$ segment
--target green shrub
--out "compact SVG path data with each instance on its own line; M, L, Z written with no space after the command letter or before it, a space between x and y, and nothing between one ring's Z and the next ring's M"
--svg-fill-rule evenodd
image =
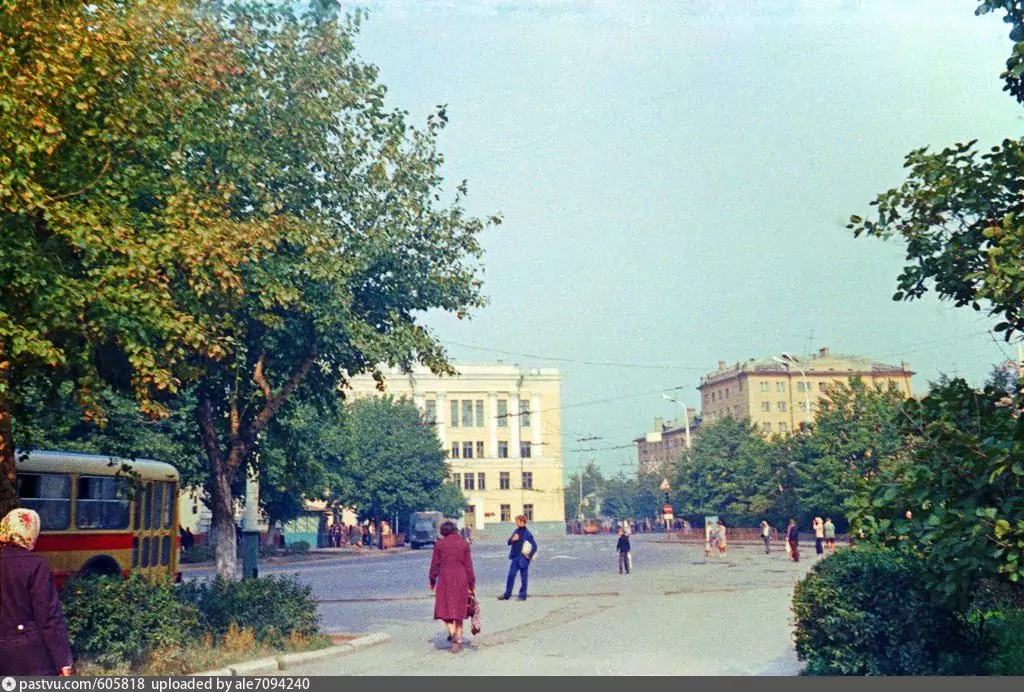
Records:
M200 614L200 623L204 631L222 638L233 623L242 628L252 629L259 643L280 646L291 636L312 636L318 631L319 615L311 587L286 578L269 577L236 581L228 581L218 578L204 584L191 583L183 586L180 591L182 598L196 607Z
M988 618L989 650L986 663L986 671L988 675L1009 676L1024 676L1024 611L1012 610Z
M298 541L288 545L287 549L289 553L298 555L307 554L310 550L310 544L305 541Z
M979 643L970 634L963 620L950 608L934 600L927 586L928 566L920 557L908 551L887 549L858 548L838 552L817 563L795 589L793 599L797 656L807 664L803 673L811 675L937 675L982 673Z
M211 561L215 559L215 549L211 546L203 545L194 546L183 552L180 562L189 564L196 563L201 563Z
M152 648L182 646L197 635L199 623L198 614L194 606L184 603L177 598L175 586L168 580L151 582L137 574L126 579L116 576L88 576L71 580L62 589L61 600L75 657L85 656L106 667L113 667L126 661L134 664L143 660Z

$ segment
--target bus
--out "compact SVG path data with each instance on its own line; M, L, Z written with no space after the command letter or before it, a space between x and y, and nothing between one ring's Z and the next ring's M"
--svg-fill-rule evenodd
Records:
M35 510L41 517L41 531L35 550L47 559L57 585L76 574L128 575L137 572L151 578L168 575L180 582L179 560L178 472L171 464L143 459L131 461L112 457L68 452L34 451L19 463L16 484L22 507Z

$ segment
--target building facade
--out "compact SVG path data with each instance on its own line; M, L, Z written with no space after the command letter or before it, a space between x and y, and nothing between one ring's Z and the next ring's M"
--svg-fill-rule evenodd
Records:
M384 394L411 400L435 426L441 444L448 452L450 473L467 498L465 524L480 530L496 524L512 524L515 516L523 513L531 523L563 531L564 525L561 401L561 376L556 368L529 368L500 364L457 364L457 376L437 376L421 366L406 374L396 369L384 370ZM350 380L353 397L381 395L371 375L352 376Z
M651 431L633 441L637 444L638 462L638 472L640 476L655 475L664 475L672 466L686 448L686 426L684 421L677 420L665 422L663 418L656 417ZM696 416L696 409L688 409L688 418L690 425L691 445L700 425L700 418Z
M708 423L730 416L749 420L767 433L787 433L800 428L812 420L831 383L846 383L858 376L869 386L894 386L905 396L910 397L912 372L906 361L896 366L857 356L831 355L828 348L821 348L816 354L801 357L787 363L771 357L757 358L730 366L720 360L718 370L702 377L698 389L701 393L703 420Z

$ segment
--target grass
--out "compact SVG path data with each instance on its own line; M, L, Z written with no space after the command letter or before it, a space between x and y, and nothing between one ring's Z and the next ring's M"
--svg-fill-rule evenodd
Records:
M282 654L323 649L345 640L338 637L353 638L359 635L334 635L292 636L283 647L270 647L258 643L251 630L238 628L234 625L217 644L209 636L193 645L185 647L169 647L154 650L142 661L134 665L126 663L114 668L106 668L88 660L79 661L76 666L78 674L84 676L132 675L142 676L163 676L184 675L223 668L230 665L256 659L276 656Z

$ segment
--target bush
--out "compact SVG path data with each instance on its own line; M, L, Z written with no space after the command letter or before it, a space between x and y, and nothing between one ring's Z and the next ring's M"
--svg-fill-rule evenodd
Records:
M319 621L317 602L313 596L311 587L286 578L269 577L228 582L219 577L207 584L185 584L181 589L181 597L197 608L203 630L223 639L234 623L238 628L251 629L259 643L281 647L291 636L312 636L317 632Z
M991 619L989 624L991 641L989 653L986 663L986 671L989 675L1008 676L1019 676L1024 675L1024 611L1017 610L1004 613Z
M817 563L806 577L796 585L793 600L797 656L806 663L804 675L941 675L981 673L980 645L954 610L934 600L927 586L928 565L919 556L904 550L860 548L840 551Z
M311 547L309 543L305 541L298 541L287 545L288 553L300 555L309 553Z
M133 665L142 661L152 648L182 646L196 636L199 626L199 617L195 607L177 599L175 586L168 580L151 582L137 574L126 579L116 576L90 576L72 579L62 589L61 600L75 657L85 656L106 667L112 667L127 661Z
M215 549L211 546L203 545L194 546L183 552L180 561L187 564L207 562L215 559Z

